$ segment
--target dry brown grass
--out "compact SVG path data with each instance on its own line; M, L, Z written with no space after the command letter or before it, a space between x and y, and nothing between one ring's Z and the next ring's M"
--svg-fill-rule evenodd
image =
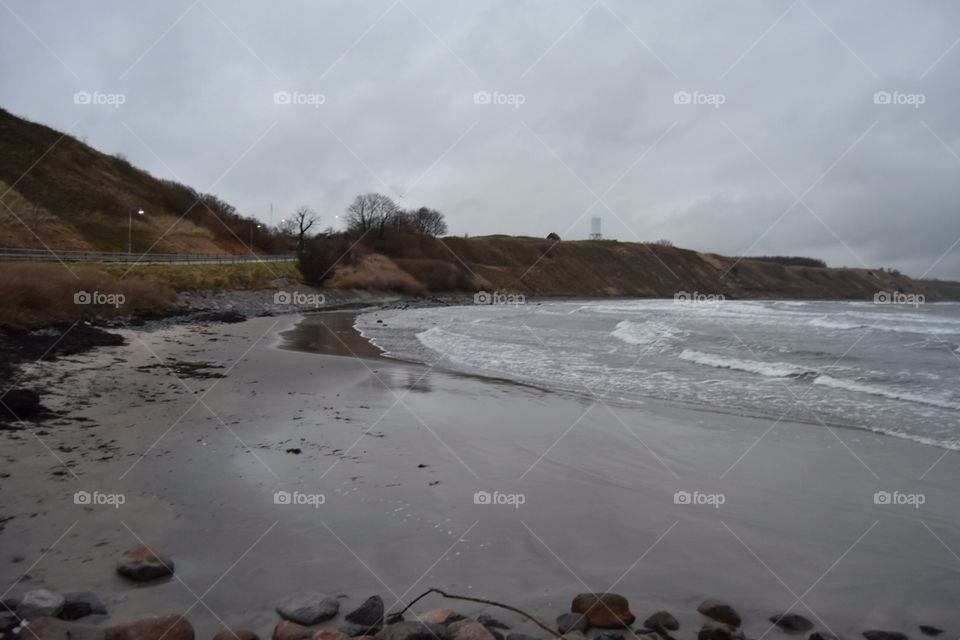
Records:
M25 327L57 322L101 318L148 312L158 312L170 307L176 298L174 289L155 280L137 276L129 277L123 280L95 268L86 266L71 266L69 270L60 264L30 264L0 263L0 325Z
M273 262L267 263L172 265L157 264L137 265L131 270L128 264L97 265L98 269L115 276L128 278L137 276L158 282L177 291L263 289L274 287L274 281L280 279L301 280L301 276L295 262Z
M473 276L460 265L449 260L435 259L406 259L394 259L397 265L433 292L452 291L474 291L489 285L486 281Z
M388 291L393 291L416 296L427 294L427 288L419 281L399 267L391 259L379 254L372 254L360 258L355 265L342 265L338 267L336 273L330 283L331 287L346 289L358 289Z

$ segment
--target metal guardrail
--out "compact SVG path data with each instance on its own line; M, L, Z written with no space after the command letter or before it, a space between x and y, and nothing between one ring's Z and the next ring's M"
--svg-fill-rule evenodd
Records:
M56 251L0 247L0 262L8 261L47 262L87 262L153 264L226 264L276 262L291 262L297 260L294 254L273 255L248 255L244 256L228 255L137 253L73 251Z

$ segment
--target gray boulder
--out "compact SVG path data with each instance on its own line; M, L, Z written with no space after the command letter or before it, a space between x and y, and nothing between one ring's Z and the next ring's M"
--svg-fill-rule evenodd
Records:
M352 611L345 616L345 620L353 625L369 627L382 626L384 615L384 603L380 596L376 595L369 598L356 609Z
M60 618L66 620L75 620L92 615L105 615L107 611L105 606L99 598L94 594L90 592L72 592L64 594L65 603L59 615Z
M589 627L589 623L587 618L584 614L570 613L565 613L557 617L556 621L557 625L557 629L562 635L572 631L576 631L585 632Z
M738 613L728 604L715 600L706 600L699 605L698 612L718 622L729 625L733 627L739 627L741 623L741 619Z
M644 622L644 627L653 630L660 628L671 631L675 631L679 629L679 624L675 617L667 611L661 610L648 617Z
M30 620L43 617L57 617L63 608L65 601L63 596L46 589L38 589L27 592L17 606L16 613L19 618Z
M322 594L312 593L304 593L292 597L277 607L276 611L282 618L301 625L310 626L329 620L337 615L339 608L339 600L332 598L325 598Z
M802 615L790 613L777 615L770 618L770 621L782 630L787 632L794 633L806 632L813 629L813 623Z

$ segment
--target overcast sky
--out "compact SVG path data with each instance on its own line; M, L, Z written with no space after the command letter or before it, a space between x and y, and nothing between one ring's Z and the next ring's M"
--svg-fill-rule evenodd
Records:
M792 254L821 257L833 266L893 266L915 276L960 278L960 108L960 4L952 0L894 1L758 0L754 2L595 0L500 1L402 0L167 0L163 2L0 0L0 105L21 116L68 131L106 152L119 152L148 171L216 194L246 213L274 223L301 203L313 207L330 226L357 192L384 191L408 207L429 205L445 212L453 235L501 233L585 238L593 215L602 216L604 236L627 240L671 239L675 245L733 255Z

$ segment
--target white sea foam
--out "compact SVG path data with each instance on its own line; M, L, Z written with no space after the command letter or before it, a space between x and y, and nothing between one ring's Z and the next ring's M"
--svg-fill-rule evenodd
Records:
M637 322L629 320L623 320L617 324L611 335L629 344L662 348L666 347L687 334L688 333L660 322L652 321Z
M846 379L837 378L827 375L820 375L814 380L814 384L827 386L832 388L878 396L948 409L960 409L960 405L947 399L904 391L893 388Z
M681 359L698 364L723 369L729 369L747 372L769 377L795 377L817 375L814 371L794 364L779 362L765 362L757 360L745 360L727 356L717 355L689 349L685 349L678 355Z

